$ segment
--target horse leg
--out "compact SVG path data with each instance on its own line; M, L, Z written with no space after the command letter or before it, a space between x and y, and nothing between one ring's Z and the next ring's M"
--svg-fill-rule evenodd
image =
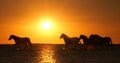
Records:
M32 48L32 44L30 42L29 45L30 43L30 48Z
M20 44L17 44L17 50L21 50L21 48Z
M88 48L88 45L85 45L85 50L89 49Z
M72 48L71 49L75 50L77 47L77 45L75 44L71 44Z
M107 50L111 49L111 44L107 44L106 47Z
M70 44L66 44L65 47L65 49L70 49L70 47L71 49Z
M28 42L28 47L31 48L32 48L32 46L31 42Z
M27 46L28 48L32 48L32 45L30 40L28 41L27 42Z
M93 50L96 50L97 49L97 45L93 45Z
M76 48L78 51L79 47L79 44L76 44Z
M84 50L87 50L87 46L88 48L87 44L84 44L83 47Z
M15 48L14 46L15 50L19 50L19 48L18 44L15 44Z
M66 49L67 48L67 44L66 43L63 49Z
M24 49L25 49L29 48L28 47L27 43L25 43L24 45L23 43Z

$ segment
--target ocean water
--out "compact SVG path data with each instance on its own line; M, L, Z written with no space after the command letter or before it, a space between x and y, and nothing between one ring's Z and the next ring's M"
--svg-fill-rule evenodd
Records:
M14 47L13 49L14 45L0 45L0 63L120 63L120 49L110 50L68 50L64 49L64 44L60 45L60 44L34 44L32 49L30 50L25 50L19 51L21 50L16 50Z

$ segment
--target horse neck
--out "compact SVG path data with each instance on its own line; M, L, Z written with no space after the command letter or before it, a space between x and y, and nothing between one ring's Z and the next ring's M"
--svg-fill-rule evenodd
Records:
M16 40L20 37L14 36L13 39Z
M69 39L69 37L65 35L64 34L64 39Z
M85 36L82 37L83 41L88 41L89 39Z
M65 35L63 35L63 39L64 39L66 45L68 43L69 37Z

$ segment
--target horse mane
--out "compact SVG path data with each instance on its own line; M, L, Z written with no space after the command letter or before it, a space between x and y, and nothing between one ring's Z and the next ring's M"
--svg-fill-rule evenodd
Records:
M84 35L80 35L79 38L79 39L88 40L90 39L88 37Z
M85 44L89 44L89 38L88 37L84 35L81 35L80 34L79 39L82 39L84 44L87 45Z
M17 38L21 38L15 35L11 35L11 36Z
M82 37L86 37L86 38L88 37L84 35L80 35L79 38Z
M62 37L63 36L67 38L69 38L66 34L62 33Z

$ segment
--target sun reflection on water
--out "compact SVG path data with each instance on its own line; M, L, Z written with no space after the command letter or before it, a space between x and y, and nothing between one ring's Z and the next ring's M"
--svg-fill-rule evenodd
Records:
M40 56L41 54L41 59L40 63L56 63L54 55L54 51L53 47L52 47L48 45L49 46L43 46L42 49Z

